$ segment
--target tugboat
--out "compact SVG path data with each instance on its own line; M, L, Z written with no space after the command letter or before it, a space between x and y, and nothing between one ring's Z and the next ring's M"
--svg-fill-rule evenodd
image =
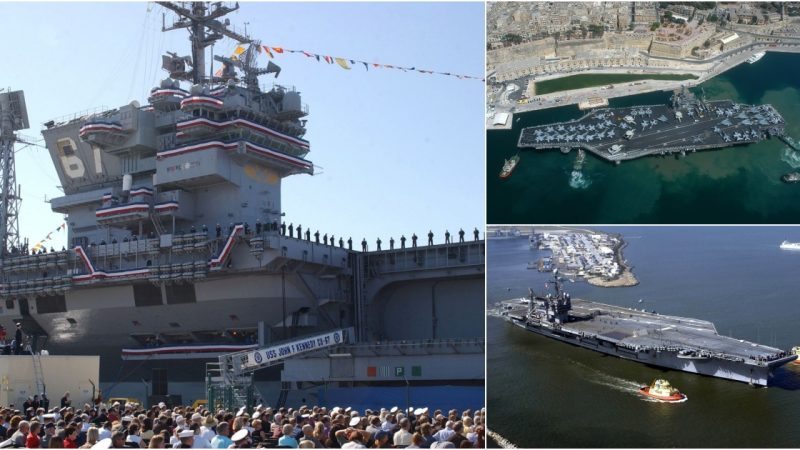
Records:
M505 179L509 178L517 165L520 159L519 155L514 155L513 157L504 161L504 164L499 176L501 179Z
M686 395L680 392L675 388L671 386L667 380L657 379L649 387L647 386L640 388L639 392L649 397L655 398L662 401L669 402L678 402L683 401L687 398Z
M786 183L792 184L795 183L800 182L800 172L793 172L782 175L781 180Z

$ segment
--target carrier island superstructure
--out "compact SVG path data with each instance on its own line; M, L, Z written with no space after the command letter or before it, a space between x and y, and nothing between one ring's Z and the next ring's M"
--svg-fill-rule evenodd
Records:
M340 241L321 242L300 225L287 228L281 209L281 182L284 177L314 174L305 133L308 110L297 90L277 85L263 92L257 77L281 72L273 62L258 68L259 42L232 30L222 17L240 7L221 3L157 3L178 18L164 30L188 29L192 55L166 54L161 61L169 76L151 90L145 106L135 101L115 109L76 114L44 123L43 135L65 194L51 201L52 210L67 217L68 248L31 252L13 246L3 250L0 324L10 331L20 322L35 351L45 348L52 354L101 354L101 386L114 388L110 394L139 397L168 392L149 392L140 381L158 378L151 369L165 369L170 391L188 400L205 397L205 363L224 353L247 350L306 335L353 327L352 348L336 350L336 362L301 371L284 370L282 398L299 388L324 383L329 397L338 385L405 386L416 381L483 388L483 240L359 253ZM213 56L218 71L211 73L207 48L224 37L236 41L242 48L235 57ZM277 370L260 372L261 380L278 380ZM311 402L315 394L307 390L297 394ZM328 361L328 353L304 356ZM456 310L459 320L442 320ZM426 225L410 218L409 227Z
M784 138L785 120L772 105L742 105L729 100L705 101L684 88L673 93L670 105L648 105L628 107L595 109L576 120L524 128L518 140L518 147L537 149L559 149L564 152L577 148L586 150L605 160L616 163L650 155L663 156L671 154L683 154L699 150L713 149L758 142L771 137Z
M764 386L768 385L774 369L795 360L798 356L779 349L729 337L719 335L713 323L702 320L666 315L572 298L564 291L557 275L547 286L553 285L554 291L543 294L531 293L525 298L502 301L493 312L516 326L556 340L614 356L650 365Z

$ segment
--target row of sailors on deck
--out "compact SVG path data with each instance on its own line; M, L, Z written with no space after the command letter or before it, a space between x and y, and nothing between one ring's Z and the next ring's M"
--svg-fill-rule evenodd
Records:
M288 237L294 237L295 228L292 222L288 225L281 223L281 234L286 236L288 231ZM303 236L302 225L299 224L296 228L297 232L297 239L311 240L311 234L308 228ZM336 241L334 235L329 236L326 232L322 237L322 244L336 246ZM452 244L451 235L448 229L445 232L445 244ZM412 233L411 239L412 243L412 248L416 248L418 238L416 234ZM403 234L400 239L400 249L406 248L406 243L407 239ZM428 245L433 245L434 233L429 229L428 238ZM461 228L458 233L459 237L459 242L464 243L465 231ZM478 241L480 237L480 231L476 228L473 230L474 241ZM362 251L368 251L368 244L364 237L361 243L362 247ZM394 250L395 246L395 241L392 236L389 241L389 250ZM377 237L376 242L378 251L382 250L382 240ZM320 244L320 234L318 230L314 233L315 242ZM353 249L352 244L352 238L348 238L347 242L349 251ZM338 243L340 248L344 248L345 241L340 237Z
M257 220L255 226L255 234L259 235L266 232L278 232L282 235L294 238L296 229L296 238L311 241L311 234L310 229L306 229L303 236L302 224L295 227L292 222L287 226L285 222L278 225L277 221L265 224ZM44 254L48 252L46 247L42 247L38 252L34 249L29 251L27 244L23 244L20 248L11 247L11 255L29 255ZM322 234L317 230L313 235L316 243L320 243L320 235L324 245L336 246L336 241L334 235ZM136 242L140 239L136 233L130 236L126 236L122 239L122 243ZM192 225L187 233L180 229L175 235L193 235L197 233L196 227ZM215 235L218 240L223 238L223 228L218 222L215 227ZM243 222L244 235L251 235L251 229L248 222ZM465 242L465 233L464 229L459 229L458 234L460 244ZM446 229L445 234L445 244L452 244L451 233ZM412 248L416 248L418 237L414 232L411 237ZM428 238L428 245L433 245L434 233L429 229ZM403 234L400 239L400 248L405 249L407 239ZM235 228L235 224L229 223L227 236L232 235ZM474 241L479 241L480 233L477 227L473 231ZM389 249L393 250L396 242L392 236L389 241ZM382 241L379 237L376 241L378 251L382 250ZM362 251L368 251L367 241L362 239ZM339 248L344 248L345 242L341 236L338 241ZM349 251L353 249L352 238L348 238L347 242ZM206 235L209 229L206 225L202 225L201 232ZM147 238L152 239L156 238L155 232L150 232ZM117 240L115 236L110 243L117 244ZM93 247L98 244L91 242L88 247ZM107 245L106 241L102 240L99 245ZM66 251L66 248L62 246L61 252ZM56 252L51 246L50 253Z
M788 356L788 352L782 351L777 353L766 356L756 356L750 355L750 359L756 360L758 361L765 362L777 360L782 358Z
M27 243L20 245L20 248L12 246L9 253L13 256L21 256L43 254L48 254L48 248L43 246L38 251L35 249L29 249ZM51 246L49 250L49 253L56 253L56 250ZM62 246L61 251L66 251L66 248Z

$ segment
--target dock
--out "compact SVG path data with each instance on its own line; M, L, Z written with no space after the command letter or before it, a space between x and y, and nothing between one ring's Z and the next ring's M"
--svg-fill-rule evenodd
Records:
M514 116L512 112L498 112L487 117L486 122L486 130L511 130L513 126L513 122Z
M589 99L583 100L579 102L578 107L581 110L586 110L591 109L608 106L609 102L607 98L601 97L590 97Z

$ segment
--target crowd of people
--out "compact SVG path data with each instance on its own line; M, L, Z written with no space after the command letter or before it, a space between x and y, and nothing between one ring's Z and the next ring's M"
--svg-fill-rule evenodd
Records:
M384 408L359 412L349 407L328 409L324 407L275 408L259 405L251 409L252 415L244 407L236 411L210 410L204 407L170 407L163 403L147 408L134 403L107 405L101 402L73 407L68 393L61 399L60 406L51 408L37 398L28 400L21 411L12 407L0 408L0 448L287 448L485 448L485 410L445 411L422 408Z

